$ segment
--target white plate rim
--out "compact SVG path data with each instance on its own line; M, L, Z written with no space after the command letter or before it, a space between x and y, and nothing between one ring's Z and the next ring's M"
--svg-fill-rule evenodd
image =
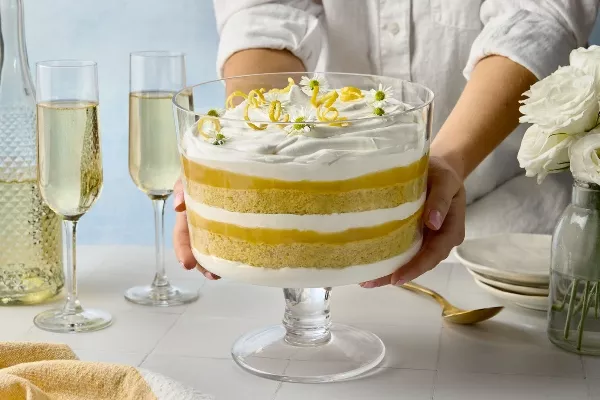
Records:
M548 296L534 296L522 295L514 293L506 292L488 285L475 279L476 284L485 291L494 296L501 299L512 302L522 307L540 311L547 311L548 307Z
M474 271L468 268L464 268L473 276L474 280L480 281L485 284L493 287L500 290L504 290L528 296L549 296L549 288L535 288L528 286L523 286L497 281L494 280L481 275Z
M550 267L549 265L548 274L524 273L520 273L518 274L504 271L477 263L466 258L461 252L461 250L465 243L470 243L477 241L493 239L494 237L511 236L519 235L520 236L542 236L547 238L552 235L536 234L510 233L508 234L498 234L467 239L460 245L453 248L452 253L463 265L477 272L490 276L499 278L517 283L544 284L549 284Z

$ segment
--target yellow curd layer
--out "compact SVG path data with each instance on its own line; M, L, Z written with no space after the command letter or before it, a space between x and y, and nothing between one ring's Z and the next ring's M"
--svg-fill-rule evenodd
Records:
M274 244L315 243L342 244L381 237L398 230L407 225L411 224L421 216L422 208L406 219L394 221L370 227L358 228L354 228L339 232L328 233L324 233L313 231L307 231L283 229L259 228L250 228L206 219L192 211L188 211L188 222L195 228L201 229L209 232L253 243Z
M184 174L187 180L203 185L219 188L238 190L292 190L316 193L346 192L355 190L380 188L411 181L425 174L428 166L428 154L408 165L368 174L349 179L336 181L288 181L273 179L269 179L241 174L228 171L211 168L188 159L183 155L182 160Z

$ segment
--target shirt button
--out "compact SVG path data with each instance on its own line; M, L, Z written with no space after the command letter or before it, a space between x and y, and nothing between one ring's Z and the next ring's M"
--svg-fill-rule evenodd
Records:
M387 30L393 35L395 36L396 35L399 33L400 29L399 25L396 23L392 23L387 26Z

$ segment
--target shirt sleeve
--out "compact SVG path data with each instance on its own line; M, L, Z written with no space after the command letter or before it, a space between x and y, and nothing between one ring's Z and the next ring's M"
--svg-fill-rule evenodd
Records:
M484 27L472 46L468 62L463 72L465 77L469 78L476 64L482 59L491 55L500 55L508 58L530 70L538 79L542 79L554 72L559 66L568 65L570 52L574 49L586 45L594 25L599 5L599 0L484 0L480 14Z
M282 0L278 1L262 0L213 0L217 25L220 38L217 59L217 71L221 77L224 63L230 56L238 51L255 48L265 48L283 50L288 50L301 60L308 71L314 69L320 54L322 37L319 24L319 19L322 13L322 7L319 2L311 0Z

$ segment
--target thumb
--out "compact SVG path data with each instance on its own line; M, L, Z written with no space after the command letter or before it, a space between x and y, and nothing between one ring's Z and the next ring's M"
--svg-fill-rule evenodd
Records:
M457 177L449 170L439 170L429 174L430 186L429 193L425 204L424 217L425 223L429 229L436 230L440 229L445 219L454 197L460 187L460 183Z

